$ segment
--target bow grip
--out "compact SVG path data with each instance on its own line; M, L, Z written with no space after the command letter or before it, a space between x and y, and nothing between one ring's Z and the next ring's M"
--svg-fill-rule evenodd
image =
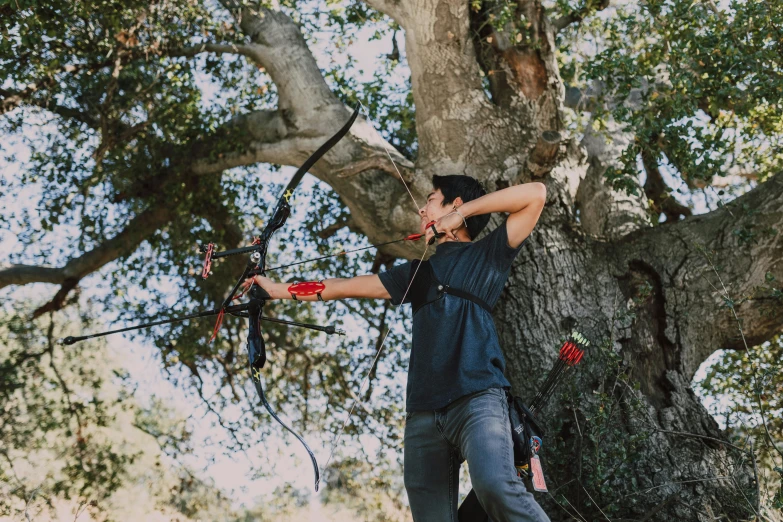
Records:
M266 301L271 299L271 296L261 287L256 284L253 284L248 293L249 297L255 300ZM262 308L264 303L261 303L260 307Z
M259 372L264 367L267 357L266 358L265 342L261 332L260 319L263 307L263 301L257 301L253 299L252 304L248 311L249 323L249 329L247 341L248 358L250 363L251 374L254 379L258 379ZM259 289L268 296L265 291L254 285L250 292Z

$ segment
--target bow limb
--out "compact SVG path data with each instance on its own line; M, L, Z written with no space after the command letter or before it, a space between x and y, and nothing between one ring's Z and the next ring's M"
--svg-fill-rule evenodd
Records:
M296 438L303 446L306 450L312 462L315 480L315 490L317 493L319 487L320 479L319 465L313 452L303 438L281 420L275 413L266 399L259 376L253 379L254 384L263 405L272 418L276 420L279 424Z
M316 150L300 167L292 177L288 184L283 190L280 197L280 201L286 200L290 197L288 194L293 192L301 181L303 177L316 162L345 136L348 132L358 116L360 111L360 106L357 106L349 119L340 130Z
M248 352L250 365L249 368L251 379L258 394L262 404L272 418L297 439L303 446L309 455L313 466L315 481L315 490L317 493L320 480L320 473L318 464L314 454L303 438L279 418L269 403L265 395L261 379L261 375L260 371L263 367L266 361L266 356L265 343L260 328L261 310L262 306L252 306L249 312L249 325L250 329L248 337Z

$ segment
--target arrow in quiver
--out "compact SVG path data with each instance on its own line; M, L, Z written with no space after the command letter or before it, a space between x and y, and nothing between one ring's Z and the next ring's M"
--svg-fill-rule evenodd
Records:
M569 370L581 361L590 342L575 329L562 344L556 361L528 408L520 398L507 393L514 459L514 464L518 476L531 479L535 490L540 491L547 491L538 454L543 442L544 431L535 417L543 408L558 386L564 379ZM489 517L481 505L474 490L471 490L458 509L458 522L490 522Z
M565 341L561 347L559 353L558 358L539 391L530 404L530 411L535 415L542 409L557 387L562 381L568 370L580 362L584 356L585 350L590 343L583 335L575 330Z

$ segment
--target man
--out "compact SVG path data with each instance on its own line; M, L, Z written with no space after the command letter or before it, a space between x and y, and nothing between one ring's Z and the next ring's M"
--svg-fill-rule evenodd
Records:
M415 522L457 522L459 466L467 459L472 485L484 510L494 522L517 521L545 521L549 519L516 474L505 391L511 387L504 375L505 364L491 314L506 282L513 261L538 220L545 203L546 189L542 183L526 183L487 194L471 176L433 176L433 189L420 213L421 230L429 241L438 232L437 252L426 262L405 262L383 273L344 279L326 279L317 295L291 295L288 283L276 283L263 276L246 280L261 285L272 298L295 298L308 301L353 298L391 299L394 304L413 302L413 341L408 374L404 444L404 481ZM473 241L489 221L490 212L508 212L507 221L478 241ZM426 225L434 221L434 229Z

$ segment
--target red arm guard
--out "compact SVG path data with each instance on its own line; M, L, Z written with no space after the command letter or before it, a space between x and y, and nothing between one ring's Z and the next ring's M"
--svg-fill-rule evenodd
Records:
M325 284L320 281L317 282L311 281L309 282L301 282L290 285L287 290L291 295L293 300L298 300L296 296L307 296L316 295L319 301L323 301L321 293L325 288Z

